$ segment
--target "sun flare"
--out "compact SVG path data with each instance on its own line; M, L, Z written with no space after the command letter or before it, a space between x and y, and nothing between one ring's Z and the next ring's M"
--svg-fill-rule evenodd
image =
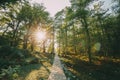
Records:
M41 31L42 32L36 32L36 39L39 40L45 40L46 36L46 33Z

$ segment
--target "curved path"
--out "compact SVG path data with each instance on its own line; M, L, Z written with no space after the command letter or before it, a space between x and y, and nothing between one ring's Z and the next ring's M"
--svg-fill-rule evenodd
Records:
M60 60L57 54L56 53L53 64L50 75L49 76L48 80L67 80L62 67Z

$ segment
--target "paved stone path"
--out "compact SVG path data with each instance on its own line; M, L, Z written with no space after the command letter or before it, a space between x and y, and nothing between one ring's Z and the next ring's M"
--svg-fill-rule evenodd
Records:
M48 80L67 80L62 67L61 64L60 60L57 54L56 53L53 64L50 75L49 76Z

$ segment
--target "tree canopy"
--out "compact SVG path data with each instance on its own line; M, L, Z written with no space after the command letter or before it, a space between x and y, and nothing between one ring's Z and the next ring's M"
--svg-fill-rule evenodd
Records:
M90 63L89 65L93 65L91 63L92 63L99 66L100 65L105 66L101 64L105 61L101 61L104 59L105 60L111 59L114 63L114 59L117 57L120 57L120 4L120 0L113 0L112 7L108 9L104 8L103 9L104 1L92 0L70 0L71 6L68 6L63 9L55 14L54 18L50 17L49 13L46 9L43 4L34 3L34 4L29 3L29 1L25 0L0 0L0 62L1 60L0 67L0 72L2 72L2 68L9 69L9 66L16 67L16 65L20 65L22 66L28 64L30 64L36 62L42 62L38 59L42 56L40 55L43 54L47 56L48 54L52 56L53 58L54 53L58 53L63 59L69 62L65 63L69 66L71 64L73 65L68 68L75 68L77 73L77 71L79 67L79 62L83 62L84 60L84 64ZM0 75L0 79L4 77L7 75L1 74ZM26 60L26 59L30 58L31 60L30 61ZM115 71L116 75L117 71ZM119 63L119 58L118 61ZM71 61L70 63L69 60Z

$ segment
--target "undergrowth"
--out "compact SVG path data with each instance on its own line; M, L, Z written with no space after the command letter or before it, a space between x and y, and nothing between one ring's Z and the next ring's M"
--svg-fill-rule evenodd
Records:
M101 56L103 57L95 56L93 58L93 62L90 64L88 61L88 57L86 56L82 56L77 54L75 55L67 55L63 57L62 55L61 59L64 65L64 70L66 75L68 79L69 80L119 80L120 78L119 73L120 75L120 59L118 58L109 57L105 57Z

